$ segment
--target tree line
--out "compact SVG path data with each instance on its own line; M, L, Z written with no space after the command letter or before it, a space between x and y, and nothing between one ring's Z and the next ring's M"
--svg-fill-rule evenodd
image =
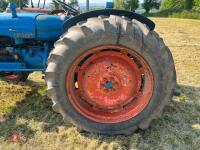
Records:
M159 9L161 8L162 10L173 9L182 9L191 10L191 9L195 10L200 11L200 0L144 0L142 6L145 10L147 14L148 13L153 9ZM44 8L46 0L38 0L38 2L36 6L34 6L33 1L34 0L0 0L0 11L4 11L7 6L9 2L14 2L20 7L27 7L27 4L28 6L30 1L30 3L32 8L37 7L39 7L43 1L43 7L41 8ZM114 0L115 8L120 9L124 9L132 11L135 11L139 6L139 0ZM78 0L70 0L68 4L74 7L77 7L78 5ZM53 6L53 7L57 9L58 9L58 4L57 6L55 2ZM63 0L63 2L66 2L66 0Z
M15 2L18 6L18 7L22 8L24 7L28 7L29 3L32 8L38 7L39 9L39 7L44 8L46 4L46 0L38 0L36 4L34 6L33 0L0 0L0 11L4 11L6 8L9 2ZM68 4L71 6L75 8L78 7L78 0L68 0ZM58 9L59 9L59 6L52 0L53 6L53 8ZM66 2L66 0L61 0L64 2Z
M184 9L189 10L193 9L198 10L200 11L200 0L144 0L142 6L145 10L147 14L148 13L153 9ZM124 9L132 11L135 11L139 6L139 0L114 0L115 6L115 8L120 9Z
M132 11L135 11L139 6L139 0L116 0L114 1L115 7L115 8L120 9L124 9ZM144 9L145 9L148 14L150 10L154 8L156 9L160 9L159 8L161 5L161 0L144 0L144 3L142 5Z

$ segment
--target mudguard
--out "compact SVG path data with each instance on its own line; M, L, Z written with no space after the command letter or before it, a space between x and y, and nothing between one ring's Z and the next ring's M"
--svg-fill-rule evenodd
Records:
M104 9L102 10L97 10L84 13L77 16L73 17L65 22L64 25L64 31L66 31L71 27L77 24L77 23L88 19L88 18L97 17L101 15L109 16L110 15L124 16L127 17L131 19L135 19L142 23L147 25L150 30L154 30L155 26L155 23L151 20L143 16L133 12L123 10L109 9Z

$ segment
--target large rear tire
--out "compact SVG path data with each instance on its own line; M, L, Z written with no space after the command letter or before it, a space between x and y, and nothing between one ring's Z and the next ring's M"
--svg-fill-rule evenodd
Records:
M122 134L127 135L132 133L137 129L147 129L153 119L159 118L162 114L164 107L171 101L176 82L176 73L173 59L169 49L165 45L163 41L155 31L150 31L147 27L136 20L130 20L124 17L120 17L112 15L108 17L103 16L89 19L85 22L82 22L71 28L64 34L60 40L56 42L55 47L48 60L48 66L46 72L46 80L48 87L48 96L53 100L53 109L64 117L64 120L70 122L75 125L78 129L94 133L98 133L111 135Z

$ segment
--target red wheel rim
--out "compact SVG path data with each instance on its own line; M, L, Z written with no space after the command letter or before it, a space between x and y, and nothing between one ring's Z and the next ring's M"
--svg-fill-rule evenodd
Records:
M77 111L84 116L94 121L102 123L119 123L130 119L136 116L142 112L146 107L150 101L153 91L154 84L152 72L147 62L138 54L134 51L130 49L126 48L122 46L110 45L100 46L87 51L76 59L71 66L67 75L66 86L68 95L70 102Z

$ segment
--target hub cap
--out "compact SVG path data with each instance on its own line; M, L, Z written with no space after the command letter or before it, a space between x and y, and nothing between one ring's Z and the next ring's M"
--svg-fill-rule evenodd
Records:
M143 58L132 50L121 46L111 45L106 45L95 48L88 51L75 60L71 66L67 76L67 93L70 101L74 108L80 113L84 116L94 121L102 123L117 123L129 120L139 114L148 104L151 98L153 91L153 76L149 66Z

